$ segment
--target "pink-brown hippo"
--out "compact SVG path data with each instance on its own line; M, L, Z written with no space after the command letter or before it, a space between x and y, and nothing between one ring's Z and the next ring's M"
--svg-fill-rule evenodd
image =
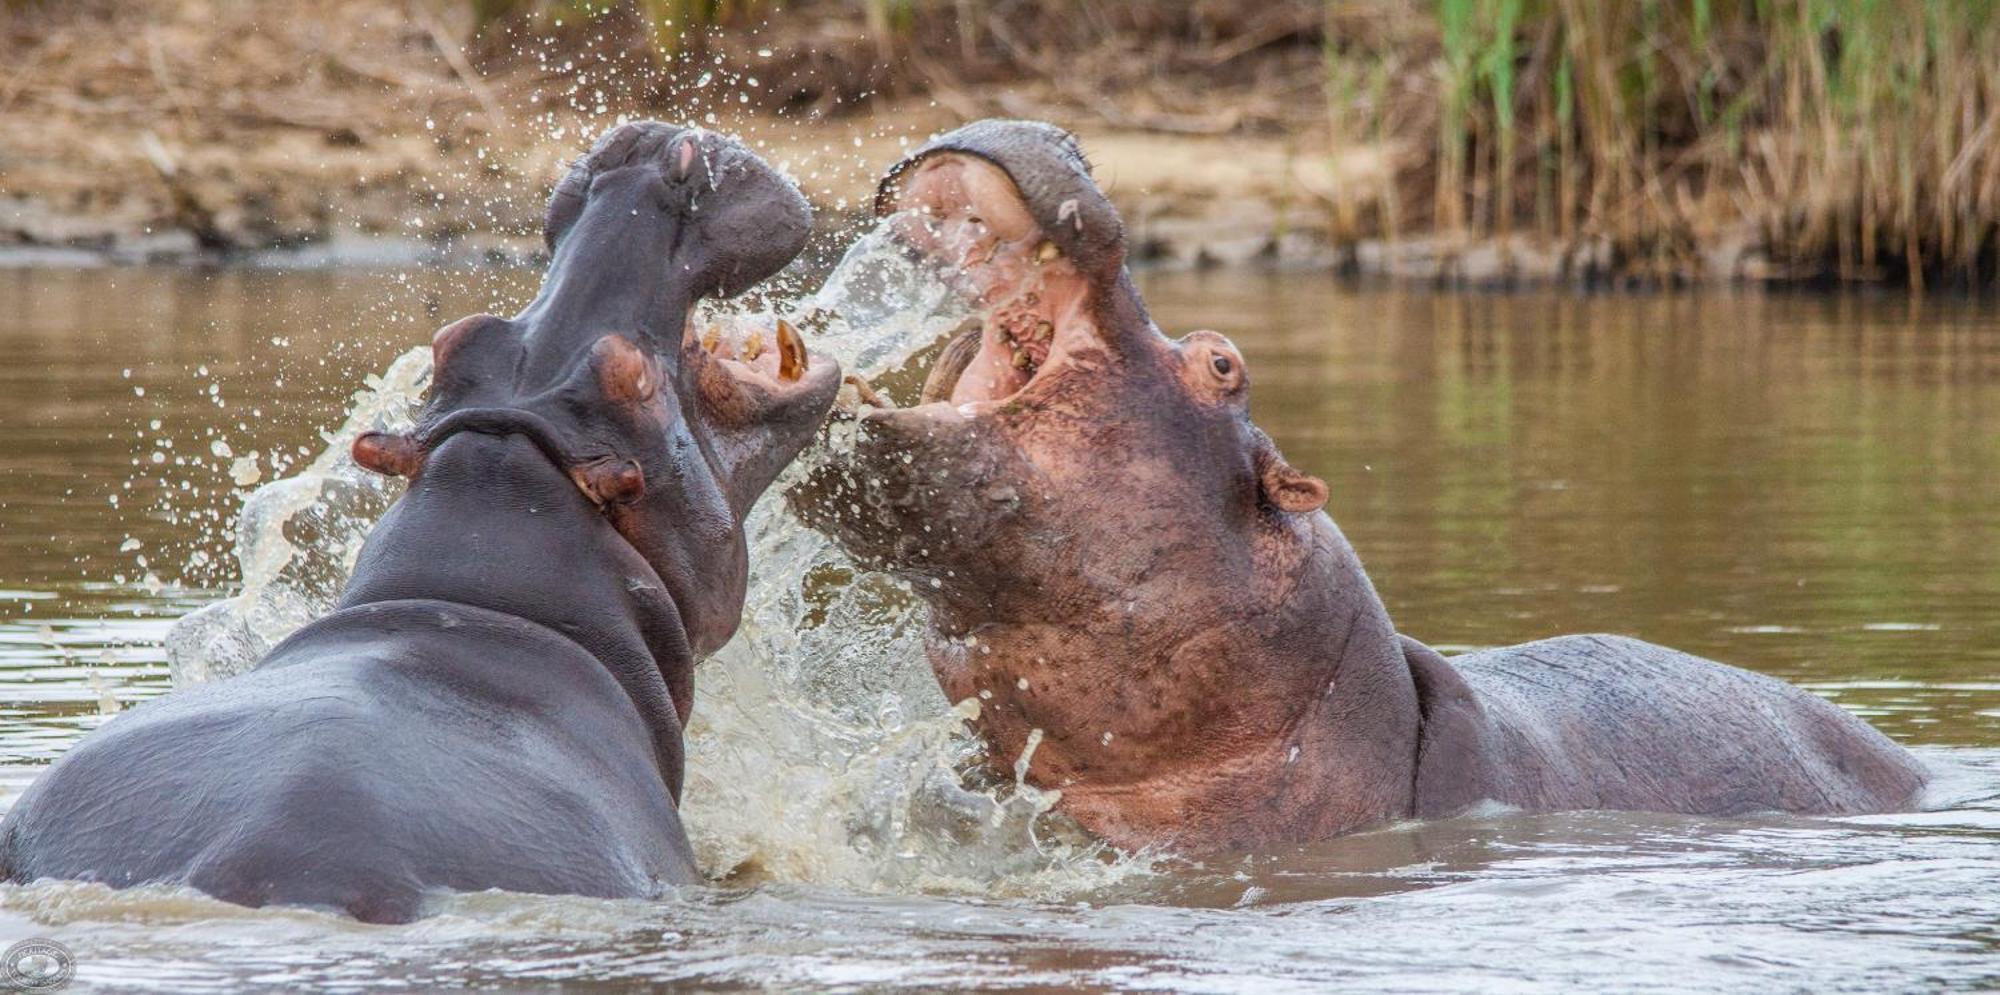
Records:
M1927 775L1909 753L1843 709L1783 682L1631 638L1584 634L1447 658L1397 631L1353 549L1326 513L1327 485L1291 465L1247 416L1248 370L1229 340L1208 330L1169 340L1152 322L1126 271L1123 227L1070 134L1037 122L981 121L935 139L895 166L880 187L877 213L897 216L903 237L978 300L983 323L948 344L915 408L862 411L853 456L818 473L818 488L795 498L804 515L867 563L900 574L930 606L929 659L948 697L978 702L976 725L1001 771L1031 750L1027 781L1061 793L1060 809L1117 846L1213 851L1319 839L1393 820L1448 816L1488 800L1526 810L1623 809L1694 813L1861 813L1911 806Z

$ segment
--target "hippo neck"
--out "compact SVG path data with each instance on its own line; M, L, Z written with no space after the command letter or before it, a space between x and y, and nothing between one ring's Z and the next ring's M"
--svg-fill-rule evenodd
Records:
M514 616L575 643L613 674L653 734L661 776L677 800L682 777L682 728L691 701L693 658L678 611L658 577L579 494L575 486L525 439L461 433L433 452L423 471L370 534L339 604L342 609L385 602L430 601L458 604Z
M540 293L515 320L529 329L530 353L568 362L580 345L608 332L640 332L657 352L676 347L695 295L690 279L673 271L686 224L676 213L660 209L658 181L635 171L595 184L581 215L559 240ZM633 260L658 260L657 268L635 270Z
M1419 714L1412 681L1388 613L1348 543L1329 519L1320 513L1295 522L1282 556L1250 558L1267 567L1248 578L1165 577L1166 584L1192 593L1136 626L1101 612L1081 629L986 627L985 649L942 660L953 650L934 641L932 661L959 674L992 666L1005 682L1010 658L1022 673L1050 674L1056 681L1044 689L945 684L949 693L990 691L982 724L1003 766L1018 756L1030 728L1043 729L1029 776L1038 786L1063 790L1063 810L1115 845L1140 846L1182 839L1218 850L1272 836L1274 820L1284 824L1283 838L1316 839L1409 814ZM1058 653L1068 666L1058 670L1029 663ZM1140 644L1131 640L1134 631L1151 634ZM1125 601L1153 599L1127 591Z

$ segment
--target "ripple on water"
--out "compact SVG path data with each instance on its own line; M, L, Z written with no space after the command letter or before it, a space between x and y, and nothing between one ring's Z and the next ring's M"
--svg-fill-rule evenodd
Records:
M1187 991L1309 990L1400 991L1874 991L1973 986L2000 978L2000 750L1928 750L1923 756L1943 770L1957 808L1850 819L1697 819L1624 813L1518 814L1407 825L1304 848L1205 865L1177 863L1056 902L974 895L877 894L804 883L692 888L663 902L633 902L488 893L440 898L432 917L408 926L368 926L303 910L245 911L186 892L58 883L0 888L0 940L54 934L76 950L83 979L105 990L225 990L394 985L707 984L832 989L1089 986Z

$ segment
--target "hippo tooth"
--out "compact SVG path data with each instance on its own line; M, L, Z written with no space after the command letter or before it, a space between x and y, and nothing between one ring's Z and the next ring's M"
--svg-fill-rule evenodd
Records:
M753 360L762 355L764 351L764 343L762 333L753 331L742 344L739 350L739 355L742 360L747 361Z
M1051 241L1044 240L1036 249L1035 258L1038 263L1048 263L1060 257L1061 253L1060 249Z
M895 405L877 393L868 382L860 376L855 374L848 374L843 381L853 387L859 400L873 407L884 409L893 409Z
M719 352L721 341L720 330L719 326L711 324L701 338L701 345L704 350L711 353Z
M1036 323L1032 333L1032 340L1039 342L1049 340L1053 334L1053 323L1044 320Z
M920 400L924 403L949 400L952 391L967 368L978 355L982 340L983 324L974 318L962 324L952 337L930 372L923 387Z
M808 362L808 354L800 337L791 324L781 318L776 321L775 336L779 353L779 379L786 381L796 381L805 372Z
M1023 349L1015 348L1012 353L1012 364L1014 368L1026 370L1030 365L1032 360Z

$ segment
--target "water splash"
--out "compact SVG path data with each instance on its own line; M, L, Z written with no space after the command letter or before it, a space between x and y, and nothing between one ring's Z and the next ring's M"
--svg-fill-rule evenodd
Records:
M248 669L286 635L331 608L354 565L368 530L401 491L401 482L367 472L354 463L349 451L355 437L366 431L408 431L430 377L430 350L419 346L398 357L381 376L371 376L356 395L343 426L326 437L326 447L299 473L258 487L245 502L237 518L234 554L243 580L239 593L178 619L165 640L173 679L176 686L234 675Z
M981 746L940 692L922 655L923 608L897 581L861 570L833 543L799 523L779 496L843 441L838 433L789 467L745 522L753 568L741 631L697 672L696 706L687 730L688 774L682 811L698 856L711 877L736 881L782 880L881 891L930 890L1049 896L1100 886L1142 867L1113 855L1049 811L1056 796L986 773ZM398 492L397 485L359 469L347 451L362 430L407 430L429 376L428 349L406 353L358 395L347 421L306 469L254 491L238 519L236 552L245 582L241 593L182 618L167 638L176 685L221 678L249 668L278 640L332 606L369 529ZM772 310L796 316L814 348L836 357L847 371L872 378L898 368L972 315L968 304L879 225L858 239L820 287ZM738 313L730 320L767 320L772 316Z

